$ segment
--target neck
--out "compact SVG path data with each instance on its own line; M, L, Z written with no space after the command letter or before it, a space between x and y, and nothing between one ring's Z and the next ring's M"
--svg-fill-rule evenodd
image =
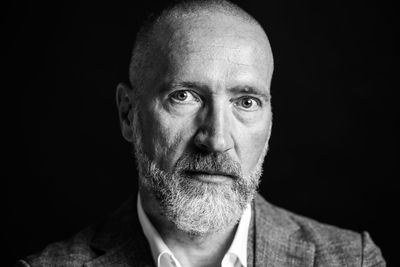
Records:
M162 230L161 235L164 241L174 254L181 264L183 266L220 266L223 258L229 247L232 242L236 228L236 226L233 226L225 231L217 233L193 237L181 231Z
M143 209L149 219L159 233L165 243L181 264L183 266L220 266L223 258L233 240L237 226L238 225L233 225L217 233L211 233L199 236L186 233L176 228L174 224L167 220L162 214L157 201L150 194L142 193L140 195Z

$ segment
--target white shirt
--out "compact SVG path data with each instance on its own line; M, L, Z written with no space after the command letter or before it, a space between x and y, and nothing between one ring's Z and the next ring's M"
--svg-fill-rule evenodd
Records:
M162 239L158 232L154 227L143 210L139 195L138 194L137 207L138 217L143 231L149 243L154 261L157 263L157 267L182 267L181 265L172 252ZM241 218L232 243L221 263L221 267L247 267L247 239L251 216L251 209L249 204Z

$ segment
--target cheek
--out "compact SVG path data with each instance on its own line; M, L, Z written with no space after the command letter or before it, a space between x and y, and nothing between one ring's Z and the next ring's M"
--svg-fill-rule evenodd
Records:
M189 122L183 118L172 116L156 103L153 107L146 110L145 115L146 120L143 124L147 126L144 127L143 136L146 154L162 169L166 171L171 171L176 162L183 153L184 152L188 142L190 134L189 129L191 128Z
M253 171L260 158L269 139L271 122L271 116L268 116L267 120L263 123L259 123L254 127L250 129L248 128L242 131L247 133L242 135L241 142L242 151L241 156L242 167L244 172L248 173Z

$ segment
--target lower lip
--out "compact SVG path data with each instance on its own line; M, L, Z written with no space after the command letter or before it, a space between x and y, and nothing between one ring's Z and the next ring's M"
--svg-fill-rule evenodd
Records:
M198 173L190 172L192 173L188 173L190 177L199 181L209 183L216 183L218 184L223 183L227 183L231 181L231 179L229 176L219 175L215 175L202 173Z

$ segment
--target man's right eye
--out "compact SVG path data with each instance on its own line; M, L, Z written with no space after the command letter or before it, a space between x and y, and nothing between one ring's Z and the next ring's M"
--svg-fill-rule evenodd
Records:
M188 104L194 102L199 102L200 100L199 98L195 93L188 90L181 90L173 92L169 96L169 98L176 103L184 104Z

